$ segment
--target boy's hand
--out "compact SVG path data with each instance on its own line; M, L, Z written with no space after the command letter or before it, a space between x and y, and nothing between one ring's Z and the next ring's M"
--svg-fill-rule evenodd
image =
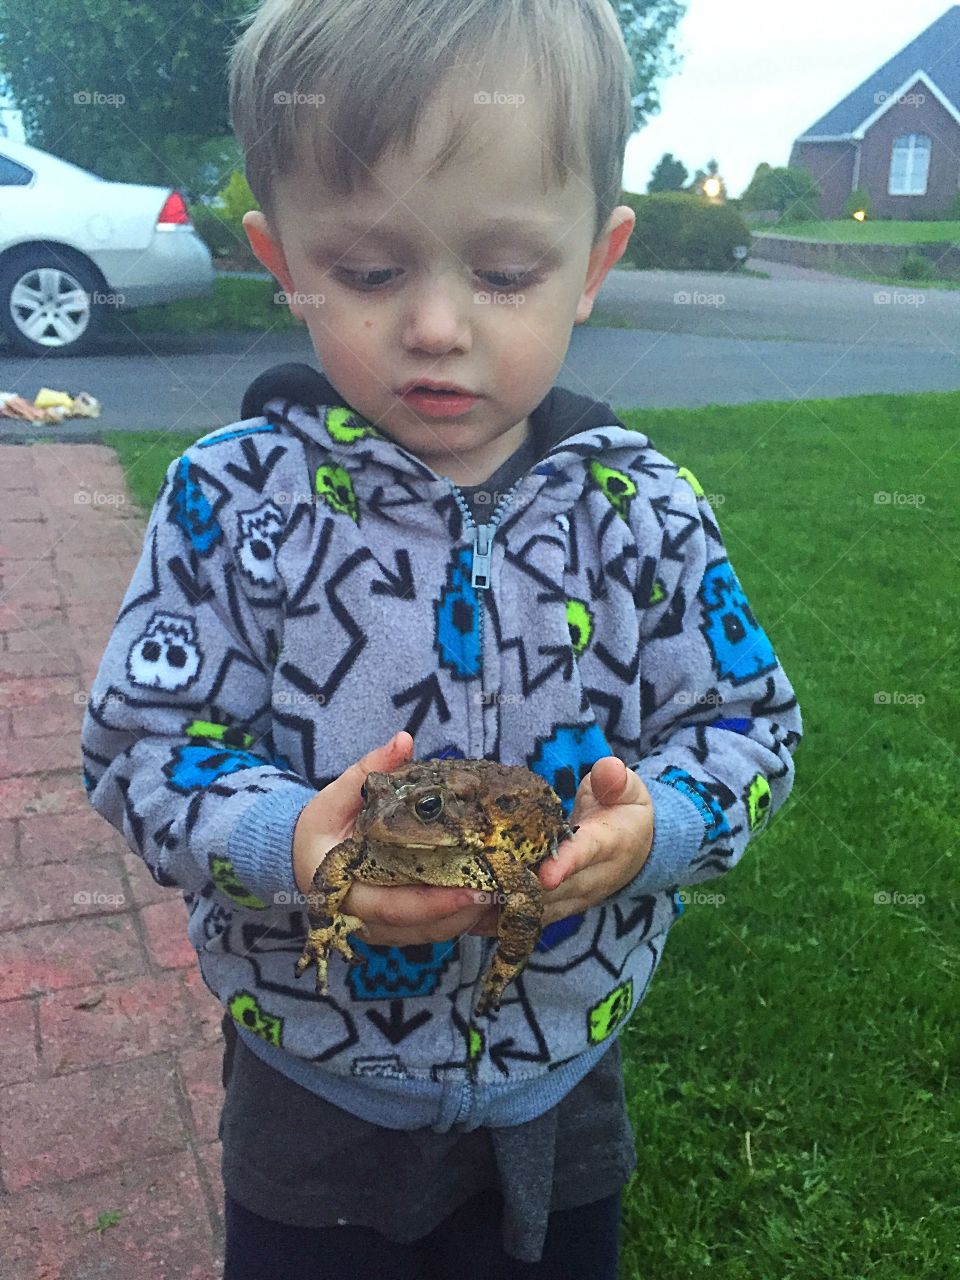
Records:
M458 887L414 886L381 886L355 881L340 903L340 913L356 915L368 926L361 938L372 945L410 945L451 939L465 932L483 916L486 908L475 904L473 892ZM312 888L313 875L327 853L336 845L353 834L356 817L362 807L360 789L370 771L388 772L408 762L413 755L413 738L402 730L391 742L368 753L310 800L300 815L295 826L292 851L294 875L300 892L306 895Z
M543 926L595 906L625 886L642 868L652 847L654 815L651 797L642 779L615 756L600 758L578 787L570 823L579 826L575 836L559 844L557 859L547 858L537 870L544 892ZM499 908L487 907L480 921L467 931L473 935L496 936Z

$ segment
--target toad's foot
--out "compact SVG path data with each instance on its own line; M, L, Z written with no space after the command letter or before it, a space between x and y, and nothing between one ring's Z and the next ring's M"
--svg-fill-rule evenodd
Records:
M507 985L515 979L525 966L529 958L527 954L512 954L504 949L501 943L484 978L480 994L475 1007L475 1016L479 1017L491 1011L495 1012L499 1009L502 996Z
M360 959L351 948L346 935L355 931L365 932L367 928L361 919L353 915L337 914L330 924L309 930L303 953L297 962L295 972L298 979L313 962L317 967L316 990L319 996L328 995L327 972L328 958L332 949L338 950L348 962L358 962Z

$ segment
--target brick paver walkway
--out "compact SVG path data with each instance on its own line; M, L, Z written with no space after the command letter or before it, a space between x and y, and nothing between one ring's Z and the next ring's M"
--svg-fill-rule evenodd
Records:
M177 890L159 888L119 834L91 809L82 786L79 734L83 705L142 544L144 521L132 508L115 454L103 445L46 444L0 447L0 916L0 1275L5 1280L215 1280L222 1275L222 1191L217 1123L222 1096L220 1006L204 985L185 934L186 908Z

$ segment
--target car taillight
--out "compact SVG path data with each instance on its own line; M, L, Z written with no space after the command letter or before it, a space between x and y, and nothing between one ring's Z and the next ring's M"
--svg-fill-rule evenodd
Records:
M190 225L190 218L185 202L179 192L173 190L165 201L157 220L157 226L184 225Z

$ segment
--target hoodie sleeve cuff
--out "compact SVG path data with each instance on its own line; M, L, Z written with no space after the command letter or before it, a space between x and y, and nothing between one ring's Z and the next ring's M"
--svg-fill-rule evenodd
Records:
M694 802L670 785L643 777L644 782L650 794L654 811L654 834L652 846L646 862L628 886L633 890L639 889L651 893L685 884L691 864L701 847L706 830L704 819Z
M292 848L295 826L301 812L317 793L315 789L293 783L263 795L248 806L233 828L228 841L228 856L239 880L250 887L268 906L295 901L299 891L293 871Z

